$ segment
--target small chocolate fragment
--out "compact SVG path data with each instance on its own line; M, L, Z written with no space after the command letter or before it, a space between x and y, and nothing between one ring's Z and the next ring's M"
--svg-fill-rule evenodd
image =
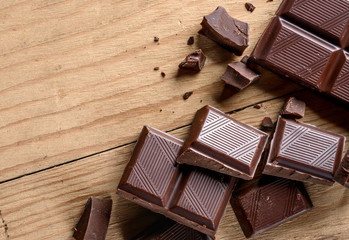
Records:
M191 92L187 92L183 95L183 99L186 100L193 94L193 91L189 91Z
M210 236L214 236L224 212L233 188L237 179L228 176L207 170L183 165L179 166L175 161L183 144L182 141L170 135L155 129L148 127L144 127L138 140L134 150L130 161L126 167L123 175L120 181L117 191L119 195L148 209L161 214L178 222Z
M255 10L255 6L251 3L245 3L245 7L247 11L253 12Z
M265 2L273 2L273 0L268 0Z
M164 72L161 72L161 75L164 79L166 75Z
M216 42L223 47L232 52L236 55L241 56L244 50L248 47L249 41L249 25L246 23L238 20L231 17L223 7L219 6L215 11L208 15L204 16L202 23L201 21L202 29L198 32Z
M225 72L221 77L221 81L222 80L226 83L226 88L230 88L232 89L232 93L238 92L244 89L249 86L260 78L260 75L259 75L249 68L248 69L247 65L241 62L233 62L229 64L228 65ZM228 97L228 94L224 94L227 95Z
M187 41L187 45L190 45L194 44L194 37L192 36L190 36Z
M261 126L263 130L267 130L268 131L273 129L274 125L270 117L265 117L262 121Z
M182 69L188 69L194 71L200 71L204 66L206 58L201 49L199 49L194 52L190 54L179 64L179 68Z
M159 37L155 36L154 38L154 42L158 42L159 41Z
M182 225L176 222L166 218L162 218L144 231L140 233L138 237L132 239L135 240L214 240L207 235L206 235L184 225Z
M314 126L298 122L292 119L286 119L279 117L274 135L272 140L268 159L262 174L277 176L300 181L305 181L328 185L333 185L334 182L333 177L337 170L341 160L341 155L344 147L345 137L341 135L322 130Z
M158 71L159 69L159 67L154 67L154 71Z
M94 197L90 197L87 202L83 213L78 223L74 229L73 237L78 240L105 240L110 218L112 206L112 199L102 200Z
M177 162L209 169L229 175L248 180L253 178L267 139L268 135L261 131L238 121L228 116L222 112L210 106L205 106L197 112L188 138L185 142L180 155L177 159Z
M302 101L297 99L294 97L290 97L286 102L281 112L281 114L283 117L292 118L303 118L304 116L306 104Z
M249 56L246 55L239 61L245 64L249 63L248 62Z
M334 178L337 182L349 188L349 150L348 150L345 155L338 168Z
M256 235L276 226L293 218L310 210L313 206L308 194L303 184L299 182L286 179L263 175L259 180L246 181L239 185L233 193L231 200L231 204L241 227L244 233L247 238Z
M256 104L252 107L256 109L261 109L261 105L260 104Z

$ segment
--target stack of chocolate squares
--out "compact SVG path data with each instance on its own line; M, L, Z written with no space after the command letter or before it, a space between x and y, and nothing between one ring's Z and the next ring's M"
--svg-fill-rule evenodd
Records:
M161 214L187 227L175 227L176 231L165 230L161 233L180 235L188 233L188 227L204 234L198 239L209 239L214 237L225 211L226 205L230 201L244 234L248 237L264 231L311 209L312 203L301 181L330 185L334 184L334 175L340 164L340 160L343 150L345 137L296 121L291 117L304 113L304 108L295 106L295 101L291 99L285 106L283 113L286 118L280 116L272 138L268 139L268 134L234 119L214 107L205 106L196 113L189 136L185 142L153 128L145 126L140 135L131 158L120 181L117 191L119 195L144 207ZM170 223L169 228L174 226Z

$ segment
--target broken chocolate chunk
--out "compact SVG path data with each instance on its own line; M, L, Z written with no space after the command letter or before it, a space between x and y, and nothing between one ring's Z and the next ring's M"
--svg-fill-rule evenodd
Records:
M161 75L164 79L166 75L164 72L161 72Z
M90 197L87 202L83 213L78 223L74 229L73 237L78 240L105 240L110 218L112 206L112 199L102 200L94 197Z
M159 41L159 37L155 36L154 38L154 42L158 42Z
M253 12L255 10L255 6L251 3L245 3L245 6L246 10L251 11L249 12Z
M187 69L195 71L200 71L203 67L205 63L206 58L201 49L199 49L194 52L190 54L179 64L179 68L182 69Z
M306 104L302 101L297 99L294 97L290 97L286 102L282 110L281 114L283 117L294 118L303 118L304 116Z
M189 91L191 92L187 92L183 95L183 99L186 100L193 94L193 91Z
M262 108L261 107L261 105L259 104L255 104L253 107L253 108L258 109Z
M349 188L349 148L348 150L340 164L339 168L338 168L334 177L334 180L343 185Z
M245 64L247 64L249 58L250 57L246 55L239 61Z
M159 67L154 67L154 71L160 70L159 69Z
M191 35L187 41L187 45L191 45L194 44L194 37L192 36Z
M272 130L274 126L274 125L270 117L265 117L262 121L261 126L263 130Z
M241 56L243 52L247 47L249 43L249 25L246 23L238 20L231 17L223 7L219 6L215 11L208 15L204 16L202 23L201 21L202 28L199 33L209 38L228 50L239 56Z

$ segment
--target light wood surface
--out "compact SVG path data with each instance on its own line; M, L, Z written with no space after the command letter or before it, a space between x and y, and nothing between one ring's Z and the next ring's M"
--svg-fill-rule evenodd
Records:
M197 34L202 16L211 12L219 5L224 6L232 16L249 23L251 31L250 46L245 53L250 53L281 1L251 0L257 9L251 14L244 9L244 1L188 1L102 0L98 1L76 0L48 1L44 0L0 1L0 203L0 239L71 239L72 230L78 219L89 196L110 197L115 201L107 239L130 239L159 217L155 214L115 195L117 185L126 164L129 159L136 139L143 125L151 126L185 139L195 112L204 105L210 104L226 112L233 112L232 117L258 128L264 116L270 116L275 120L286 95L294 95L307 101L307 113L303 121L344 135L349 138L349 112L294 84L268 73L256 84L223 102L218 101L223 85L219 79L229 61L239 59L204 37ZM349 239L349 191L337 183L332 187L310 184L306 185L315 206L312 211L256 237L256 239ZM187 54L200 47L207 56L206 66L199 74L187 76L177 76L177 65ZM217 239L244 239L231 207L227 205L227 212L223 219L217 234ZM186 43L189 36L195 36L195 44L189 47ZM181 96L188 91L195 92L186 102ZM252 107L256 103L262 103L262 108L258 110ZM160 38L159 45L153 41L154 35ZM166 73L165 79L160 76L161 70ZM152 70L159 65L160 71Z

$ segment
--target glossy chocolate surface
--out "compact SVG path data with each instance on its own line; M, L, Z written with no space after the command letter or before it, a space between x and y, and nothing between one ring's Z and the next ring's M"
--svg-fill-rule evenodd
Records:
M123 175L117 190L118 194L136 203L153 211L164 215L180 223L214 237L220 221L223 215L235 182L234 178L207 170L188 166L178 166L175 161L183 144L182 141L170 135L149 127L144 127L138 140L134 150L130 161L126 167Z
M284 0L275 16L262 36L252 54L250 60L254 67L254 63L285 77L297 82L316 91L324 93L349 104L349 54L348 50L349 36L349 1L345 0L328 0L324 1L312 0Z
M267 139L269 135L248 125L242 123L228 116L219 110L209 106L205 106L197 112L188 138L185 142L180 155L177 159L177 162L209 169L236 177L248 180L253 178Z
M258 181L254 180L244 182L232 193L231 204L241 227L246 237L250 237L265 231L297 216L308 211L312 208L312 203L302 183L287 179L263 175Z
M302 101L297 99L294 97L290 97L285 103L281 112L281 114L283 117L294 118L303 118L304 116L306 106L305 102Z
M223 47L232 52L236 55L241 56L243 52L247 47L249 43L249 25L246 23L233 18L229 15L224 7L219 6L215 11L208 15L204 16L202 23L201 21L202 29L198 32L216 42Z
M271 144L268 160L263 172L265 174L277 176L302 181L306 181L328 185L332 185L334 182L333 177L338 167L340 162L345 140L344 136L320 129L314 126L279 117L274 135Z
M339 167L338 168L334 178L337 182L349 188L349 149L344 156L341 162Z
M105 240L110 218L112 206L112 199L102 200L94 197L90 197L87 202L83 213L78 223L74 229L73 237L78 240Z

